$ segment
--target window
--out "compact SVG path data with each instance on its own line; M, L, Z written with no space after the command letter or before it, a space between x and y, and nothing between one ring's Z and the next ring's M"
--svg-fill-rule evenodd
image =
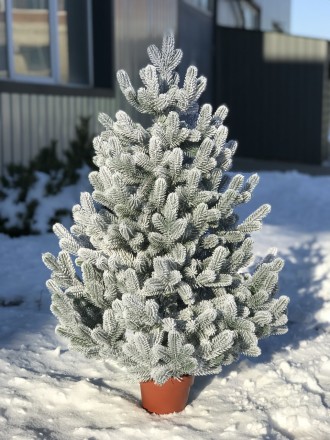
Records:
M212 12L213 10L213 2L216 0L185 0L186 2L205 12Z
M240 2L241 6L241 11L243 18L243 27L250 30L257 29L261 28L260 27L260 11L258 7L253 2L245 0Z
M7 41L6 23L5 12L5 6L4 1L6 0L0 0L0 79L3 78L7 78L8 76L8 72L7 51L6 53Z
M217 20L217 24L224 26L226 26L251 30L256 29L260 29L260 8L251 0L218 0Z
M111 0L0 0L0 80L49 85L56 85L76 87L98 87L109 88L112 84L112 32L112 4ZM97 28L92 26L97 21Z

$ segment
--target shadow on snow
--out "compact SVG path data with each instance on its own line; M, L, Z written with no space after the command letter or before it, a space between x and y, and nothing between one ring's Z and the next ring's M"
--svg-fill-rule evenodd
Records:
M274 354L283 351L297 349L302 341L311 340L315 338L322 332L327 332L330 324L318 322L316 315L322 308L324 304L324 300L320 295L324 283L327 278L326 274L318 274L316 269L321 267L325 259L324 253L314 238L304 243L293 246L288 249L288 255L282 256L285 260L285 265L280 275L280 285L279 294L289 295L290 299L288 314L288 331L285 335L273 336L260 341L260 345L262 353L258 358L248 358L254 364L270 362ZM191 390L189 402L194 401L213 380L215 376L205 376L201 377L196 377L194 386ZM236 364L224 368L220 375L224 376L228 376L230 372L236 369Z

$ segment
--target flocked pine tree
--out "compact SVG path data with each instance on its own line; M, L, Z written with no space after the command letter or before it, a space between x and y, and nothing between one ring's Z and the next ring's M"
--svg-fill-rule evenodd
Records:
M89 178L94 189L93 193L82 193L80 203L73 207L74 224L69 231L59 223L53 227L61 248L57 258L49 253L43 254L43 261L53 274L47 284L52 296L51 310L60 321L56 331L70 340L70 347L83 353L88 357L116 359L125 367L128 375L140 381L153 380L160 384L172 377L215 374L242 355L255 356L260 354L258 339L286 332L288 297L276 297L278 274L284 263L272 252L266 256L251 275L247 269L253 258L251 232L260 229L263 219L270 211L270 205L263 205L240 223L235 207L249 201L259 179L256 174L244 181L243 175L228 176L237 142L227 141L227 129L223 124L228 109L222 105L213 113L209 103L199 107L198 100L206 86L206 78L197 76L197 67L189 66L181 87L176 69L183 53L175 49L173 35L164 36L162 50L153 45L147 48L151 63L139 71L144 87L135 91L126 72L122 70L117 73L119 85L128 102L140 112L152 115L152 126L146 130L122 111L117 112L115 121L103 113L99 119L106 129L94 141L96 171L91 172Z

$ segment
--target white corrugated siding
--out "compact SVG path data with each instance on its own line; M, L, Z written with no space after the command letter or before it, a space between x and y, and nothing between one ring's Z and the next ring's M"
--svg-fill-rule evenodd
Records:
M1 169L6 164L13 162L17 164L27 164L43 146L47 146L52 139L58 140L59 150L67 148L70 140L74 137L75 126L78 122L80 116L91 116L90 128L91 134L101 131L97 121L97 116L100 111L113 114L115 110L115 99L111 98L64 96L5 93L0 93L0 153Z

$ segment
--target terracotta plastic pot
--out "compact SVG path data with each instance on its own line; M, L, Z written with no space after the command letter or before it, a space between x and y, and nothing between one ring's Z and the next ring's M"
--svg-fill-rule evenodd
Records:
M167 414L182 411L185 407L188 400L190 388L194 381L194 376L184 376L179 379L170 378L169 380L162 385L155 384L154 381L141 382L140 384L142 401L142 407L151 413L162 414Z

